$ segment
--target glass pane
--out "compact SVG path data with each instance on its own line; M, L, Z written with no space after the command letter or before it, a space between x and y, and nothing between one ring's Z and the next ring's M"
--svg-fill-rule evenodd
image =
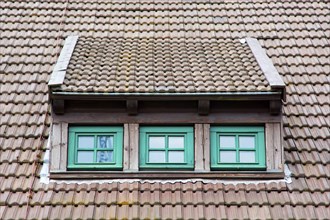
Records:
M169 151L168 154L168 159L169 161L167 162L174 163L183 163L184 161L184 151Z
M78 151L77 154L77 162L80 163L93 163L93 151Z
M94 136L78 136L78 148L94 148Z
M149 146L150 150L152 148L165 148L165 137L163 136L161 137L149 137Z
M255 161L255 152L253 151L241 151L239 154L241 164L242 163L254 163Z
M149 162L154 163L165 163L165 151L150 151L149 154Z
M220 151L220 162L223 163L236 163L236 151Z
M106 148L113 149L113 136L98 136L98 148Z
M182 136L180 137L169 137L168 140L169 141L168 144L169 144L168 147L171 148L184 148L184 137Z
M235 148L235 136L220 136L220 148Z
M113 155L113 151L98 151L97 154L97 162L101 163L114 162Z
M239 139L239 147L242 148L255 148L255 140L254 136L240 136Z

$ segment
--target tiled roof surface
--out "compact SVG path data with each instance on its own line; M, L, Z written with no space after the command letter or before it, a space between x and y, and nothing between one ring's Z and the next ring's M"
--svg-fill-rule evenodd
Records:
M329 84L329 1L302 1L298 0L278 1L219 1L187 0L155 1L151 0L129 1L73 1L68 3L57 1L30 2L13 0L0 3L0 191L0 219L19 218L89 218L109 217L122 218L144 217L181 218L185 219L203 217L207 219L236 218L328 219L330 215L330 166L330 140L329 119L330 115ZM259 40L286 83L287 100L284 104L284 136L285 160L294 177L292 183L228 184L183 183L167 184L156 183L66 184L52 183L48 185L39 182L39 173L49 131L50 120L49 113L47 83L66 36L75 34L84 37L147 37L164 38L168 37L235 38L253 37Z
M90 92L114 92L118 93L125 92L181 92L185 93L198 92L221 92L270 91L271 89L250 48L246 43L242 44L238 39L194 38L99 38L79 38L70 61L63 85L55 91Z

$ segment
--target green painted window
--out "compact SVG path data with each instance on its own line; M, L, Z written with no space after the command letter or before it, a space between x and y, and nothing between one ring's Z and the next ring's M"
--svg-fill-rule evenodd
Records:
M193 127L183 126L145 126L140 128L140 169L194 169L194 145L193 134L194 132Z
M227 170L261 170L266 168L265 161L265 148L264 127L260 126L213 126L210 131L211 135L211 168L214 170L218 169Z
M107 169L111 170L116 169L122 169L122 165L123 133L123 128L119 126L70 126L69 129L68 158L68 168L75 169Z

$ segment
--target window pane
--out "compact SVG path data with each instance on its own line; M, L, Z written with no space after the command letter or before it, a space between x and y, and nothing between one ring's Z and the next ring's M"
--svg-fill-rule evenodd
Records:
M154 163L165 163L165 151L150 151L149 154L149 162Z
M106 148L113 149L113 136L98 136L98 148Z
M150 150L152 148L165 148L165 138L164 136L162 137L149 137L149 146Z
M255 148L255 140L254 136L240 136L239 139L239 147L242 148Z
M80 163L93 163L93 151L78 151L77 154L78 154L77 157L77 162Z
M220 136L220 148L235 148L235 136Z
M241 151L239 155L240 155L240 162L243 163L254 163L255 161L255 152L253 151Z
M78 148L94 148L94 136L78 136Z
M184 137L182 136L180 137L169 137L168 140L169 142L168 145L169 143L168 147L171 148L184 148Z
M113 157L113 151L98 151L97 154L97 162L101 163L114 162Z
M236 151L220 151L220 162L223 163L236 163Z
M184 151L169 151L168 154L168 159L169 161L167 162L174 163L183 163L184 161Z

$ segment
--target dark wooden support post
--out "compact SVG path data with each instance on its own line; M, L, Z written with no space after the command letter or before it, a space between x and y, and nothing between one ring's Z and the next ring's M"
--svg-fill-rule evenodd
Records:
M65 108L65 101L63 100L58 100L54 99L56 100L52 100L52 108L54 113L57 114L64 114Z
M272 100L272 102L271 100L269 104L270 114L272 115L276 115L280 114L282 106L281 100Z
M138 113L138 100L127 100L126 103L127 111L129 115L137 115Z
M210 101L208 100L199 100L198 103L198 111L199 115L207 115L209 114L210 106Z

